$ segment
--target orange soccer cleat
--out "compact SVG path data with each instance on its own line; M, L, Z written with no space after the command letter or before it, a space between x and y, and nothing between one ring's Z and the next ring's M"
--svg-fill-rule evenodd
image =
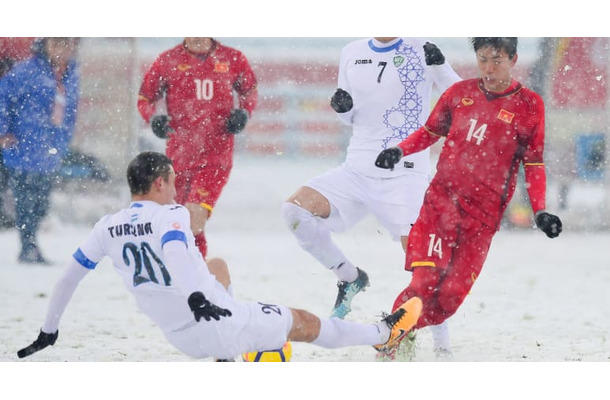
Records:
M404 303L393 313L384 318L383 320L391 330L390 337L384 344L377 345L372 346L381 353L392 354L401 342L413 328L417 323L423 307L421 299L417 297L413 297Z

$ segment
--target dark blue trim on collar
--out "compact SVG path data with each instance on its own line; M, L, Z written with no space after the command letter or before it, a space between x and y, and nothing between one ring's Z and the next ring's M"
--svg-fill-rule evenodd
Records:
M376 52L383 53L391 51L396 49L403 43L403 39L402 38L393 45L388 47L376 47L373 43L373 39L369 40L368 44L371 49Z

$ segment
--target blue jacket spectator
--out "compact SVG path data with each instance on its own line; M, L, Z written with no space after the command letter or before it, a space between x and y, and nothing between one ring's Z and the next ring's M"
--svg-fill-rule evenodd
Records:
M79 98L79 79L75 58L77 39L55 37L37 39L33 46L33 57L14 66L12 70L0 80L0 145L3 149L4 163L8 171L10 184L15 200L15 226L20 235L21 249L18 260L22 263L49 264L39 250L36 237L41 222L49 210L51 193L62 158L66 155L75 127Z
M39 49L32 58L16 65L0 82L0 134L12 134L17 141L17 145L4 149L4 163L10 169L48 174L56 171L59 167L62 159L67 153L69 144L74 132L79 100L79 78L75 60L70 60L61 78L65 91L65 114L62 122L58 127L53 124L52 115L58 88L53 65L45 54L43 49Z

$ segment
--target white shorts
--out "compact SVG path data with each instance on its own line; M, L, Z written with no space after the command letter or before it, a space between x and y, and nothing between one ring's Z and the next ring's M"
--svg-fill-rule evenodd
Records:
M408 236L411 228L418 216L429 181L425 176L416 173L389 178L370 177L348 169L343 164L307 181L305 185L314 189L328 199L331 205L331 212L328 218L322 220L332 232L342 232L352 227L368 214L374 215L381 224L391 235L394 240L399 241L401 236Z
M286 341L292 326L293 317L289 307L253 302L236 302L228 295L215 303L219 306L228 309L233 313L231 317L221 317L219 321L202 319L197 323L193 318L193 322L183 329L165 333L166 338L178 349L184 353L195 358L201 358L212 357L220 359L229 359L237 357L246 352L279 349Z

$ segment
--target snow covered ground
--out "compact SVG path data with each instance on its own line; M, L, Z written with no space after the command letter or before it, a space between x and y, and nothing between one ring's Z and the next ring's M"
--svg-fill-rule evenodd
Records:
M510 384L503 379L515 373L524 384L551 385L542 392L545 396L582 379L588 384L573 393L582 397L598 383L597 372L607 372L610 359L610 275L609 232L584 233L564 225L564 233L553 241L537 230L502 231L497 234L481 276L458 312L449 321L455 363L427 363L435 360L428 331L420 332L417 364L375 363L375 351L367 346L330 350L294 342L292 364L302 364L279 369L275 366L253 368L243 379L267 379L264 374L293 377L293 373L311 373L341 394L341 379L332 378L362 374L382 374L381 380L372 379L370 393L375 395L393 380L408 382L411 375L424 385L429 376L445 376L449 383L457 376L471 381L463 394L474 395L482 372L489 384ZM328 316L336 294L335 278L300 249L284 224L280 212L281 202L309 178L337 164L340 160L319 159L297 160L276 156L263 159L237 158L233 174L208 226L209 256L223 256L230 265L236 298L279 303ZM106 260L82 282L63 318L58 343L22 361L80 361L95 362L102 374L138 376L140 368L156 375L160 364L171 370L179 368L179 377L224 371L216 364L182 363L190 360L166 343L160 331L141 313ZM74 194L60 204L61 193L40 237L41 250L56 264L47 267L17 264L18 238L15 231L0 231L0 368L45 376L51 372L42 364L17 362L16 351L34 340L44 318L49 294L62 269L88 230L88 226L62 222L65 206L95 214L95 210L122 206L128 200L125 186L113 198L103 199L96 195ZM350 258L369 273L372 287L355 299L349 319L375 322L382 311L388 311L397 293L408 284L409 276L403 269L403 251L373 219L366 219L352 230L334 237ZM179 363L143 363L130 369L110 361ZM233 363L230 375L243 372L245 363ZM521 385L507 388L506 393L520 394ZM63 374L66 367L53 362L55 373ZM67 363L78 366L67 371L81 373L81 363ZM573 392L562 390L558 394L569 395Z

